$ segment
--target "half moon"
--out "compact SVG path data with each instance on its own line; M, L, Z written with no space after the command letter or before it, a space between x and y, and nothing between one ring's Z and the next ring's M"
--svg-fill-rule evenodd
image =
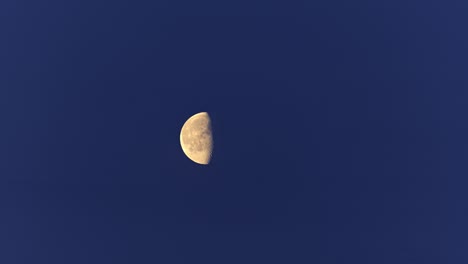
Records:
M211 126L211 120L207 112L200 112L190 117L184 124L181 130L180 137L180 143L183 151L188 158L195 162L199 164L207 165L210 161L212 156L213 148L213 140Z

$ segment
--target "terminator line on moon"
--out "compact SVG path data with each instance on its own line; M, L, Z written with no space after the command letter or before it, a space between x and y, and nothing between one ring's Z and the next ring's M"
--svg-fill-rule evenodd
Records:
M199 164L207 165L210 161L212 156L213 148L213 140L211 126L211 121L210 117L207 112L200 112L190 117L184 124L181 130L180 137L180 143L183 151L188 158L195 162Z

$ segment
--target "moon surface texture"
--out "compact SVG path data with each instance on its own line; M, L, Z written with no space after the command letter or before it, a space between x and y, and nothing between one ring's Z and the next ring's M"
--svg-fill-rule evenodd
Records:
M211 126L211 121L210 117L207 112L200 112L190 117L184 124L181 130L180 137L180 143L183 151L188 158L195 162L199 164L207 165L210 161L212 156L213 148L213 140Z

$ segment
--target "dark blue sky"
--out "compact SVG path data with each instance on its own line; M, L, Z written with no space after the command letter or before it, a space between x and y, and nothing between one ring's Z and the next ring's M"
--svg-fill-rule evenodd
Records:
M468 48L466 4L440 1L332 1L312 2L238 1L73 1L1 1L0 12L0 264L31 263L345 263L468 263L467 150ZM208 167L189 162L179 147L179 130L188 116L207 110L212 117L215 142L214 158Z

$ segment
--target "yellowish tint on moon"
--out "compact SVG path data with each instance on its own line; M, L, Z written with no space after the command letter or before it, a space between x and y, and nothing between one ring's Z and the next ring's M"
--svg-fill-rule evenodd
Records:
M213 140L211 126L211 120L207 112L200 112L190 117L184 124L181 130L180 137L180 143L183 151L188 158L195 162L199 164L207 165L210 161L212 156L213 148Z

